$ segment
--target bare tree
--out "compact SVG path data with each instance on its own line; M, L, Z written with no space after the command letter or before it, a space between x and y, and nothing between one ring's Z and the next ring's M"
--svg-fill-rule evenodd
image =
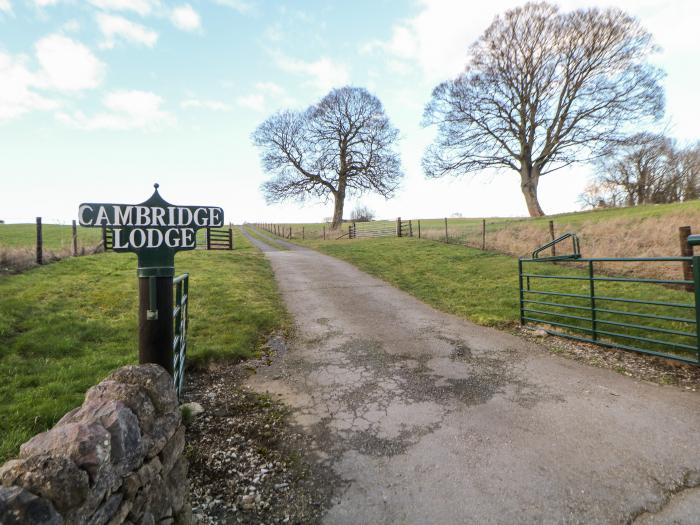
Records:
M620 189L625 197L625 205L630 206L654 202L664 202L668 191L669 173L673 148L670 140L664 136L646 133L642 133L630 137L624 144L620 144L614 153L602 158L599 163L599 179Z
M674 161L675 178L678 184L680 196L679 200L688 200L700 198L700 142L675 152Z
M608 181L596 179L592 181L585 187L583 192L579 197L579 202L586 208L601 208L616 207L620 205L624 198L624 191L617 185Z
M358 204L353 210L351 214L351 220L358 222L368 222L373 220L375 216L375 212L367 206L362 204Z
M607 206L625 205L632 206L649 203L666 203L683 201L698 198L700 177L700 144L679 149L673 141L664 135L641 133L631 137L619 146L614 152L598 161L598 174L596 179L581 197L582 202L593 206L595 199Z
M428 177L459 175L490 168L508 168L520 173L522 191L531 217L544 215L536 194L540 177L574 163L593 158L622 138L625 126L646 117L660 118L663 111L664 97L659 81L663 74L646 60L656 49L649 33L632 17L617 9L580 9L564 14L548 3L528 3L496 17L492 24L472 46L466 71L456 79L442 83L435 88L424 114L424 125L437 124L437 138L427 151L422 164Z
M252 136L253 142L260 148L263 167L274 175L261 188L268 202L276 202L292 198L302 200L311 197L334 200L333 229L342 223L345 198L349 194L359 195L372 190L387 198L392 196L402 176L399 154L394 149L400 133L391 124L378 98L362 88L345 87L331 91L318 103L301 112L285 111L271 116L256 129Z

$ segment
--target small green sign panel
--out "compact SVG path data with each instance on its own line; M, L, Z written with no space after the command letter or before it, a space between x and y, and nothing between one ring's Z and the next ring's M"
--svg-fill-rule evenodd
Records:
M143 277L174 275L174 256L176 252L195 249L197 229L206 228L215 228L222 227L224 223L224 213L222 208L207 206L181 206L168 203L161 197L156 183L155 190L152 196L145 202L138 204L84 203L79 206L79 222L82 227L107 227L113 230L113 250L117 252L132 252L138 255L138 276Z

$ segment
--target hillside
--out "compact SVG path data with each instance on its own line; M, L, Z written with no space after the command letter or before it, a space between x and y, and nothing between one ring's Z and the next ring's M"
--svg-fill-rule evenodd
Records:
M679 226L690 226L694 232L700 233L700 200L681 203L639 206L628 208L615 208L568 213L536 218L509 218L497 217L485 218L485 237L482 231L484 218L447 218L447 235L449 242L480 248L485 239L485 249L517 256L527 256L538 246L550 241L549 220L554 222L555 237L567 232L574 232L579 236L582 254L586 257L647 257L680 255L678 232ZM445 218L421 219L411 218L414 236L418 235L418 222L422 238L445 241ZM627 270L641 276L678 278L678 265L648 265L627 266ZM303 229L305 239L313 240L322 238L323 223L309 224L288 224L284 226L285 237L292 230L292 238L301 239ZM367 223L357 223L358 231L390 226L395 222L386 220ZM347 232L347 226L333 233L326 225L326 239L333 240Z

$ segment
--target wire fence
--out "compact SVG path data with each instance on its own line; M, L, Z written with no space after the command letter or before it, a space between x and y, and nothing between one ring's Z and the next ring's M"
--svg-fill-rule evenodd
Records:
M0 272L5 273L19 272L40 264L44 264L72 256L78 256L96 253L103 250L101 230L81 227L74 221L69 222L45 219L38 217L31 219L13 219L0 223Z
M611 218L588 220L567 216L532 218L471 218L451 217L435 219L410 219L413 237L453 244L520 257L528 254L533 247L546 243L566 232L575 232L580 237L583 254L588 257L662 257L675 254L682 256L691 256L686 240L691 230L700 231L700 211L687 210L678 214L662 214L639 217L621 215ZM311 241L345 239L392 235L396 228L397 220L378 220L366 222L346 222L334 230L329 223L255 223L256 226L285 239ZM674 279L679 277L677 265L661 262L655 265L632 263L622 269L624 274L642 277ZM607 266L601 263L600 268L604 272ZM363 235L364 230L376 233ZM410 222L404 219L402 223Z

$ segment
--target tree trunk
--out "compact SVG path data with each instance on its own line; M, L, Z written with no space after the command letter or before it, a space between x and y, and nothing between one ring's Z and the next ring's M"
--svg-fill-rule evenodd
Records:
M334 211L331 228L334 230L338 229L341 226L343 218L344 202L345 195L338 192L334 194Z
M345 171L342 171L346 164L343 156L341 156L341 173L339 174L338 189L333 193L334 197L334 212L332 225L332 229L337 229L342 225L344 205L344 200L346 195L347 181L347 176Z
M524 167L521 171L521 189L525 199L529 214L532 217L544 216L545 214L540 206L537 195L537 191L539 179L539 170L533 167L530 168Z

